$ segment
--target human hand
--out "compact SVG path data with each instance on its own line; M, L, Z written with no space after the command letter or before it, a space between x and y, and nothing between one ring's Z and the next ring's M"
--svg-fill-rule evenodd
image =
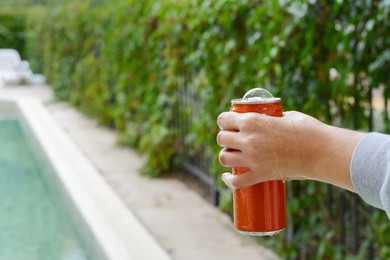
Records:
M327 182L353 191L349 172L350 160L355 146L364 134L359 132L347 130L330 126L323 123L314 118L299 112L292 112L285 112L283 117L273 117L256 113L245 113L225 112L219 115L217 122L221 130L217 137L218 144L223 147L219 155L220 163L227 167L245 167L249 169L247 172L236 175L229 173L224 173L221 178L229 187L237 189L242 188L262 182L272 180L281 180L312 179Z
M229 167L245 167L249 169L247 172L236 175L229 173L223 173L222 178L227 185L233 188L241 188L269 180L288 179L302 178L302 174L304 171L303 162L303 158L302 140L298 131L302 129L302 124L313 124L311 125L322 124L315 119L299 112L286 112L283 117L273 117L255 113L243 113L225 112L220 115L217 121L221 130L217 137L217 141L223 148L219 155L219 159L222 165Z

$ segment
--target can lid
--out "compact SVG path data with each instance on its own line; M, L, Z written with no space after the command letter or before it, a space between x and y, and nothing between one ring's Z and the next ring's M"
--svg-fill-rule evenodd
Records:
M280 98L275 98L270 92L265 89L261 88L254 88L245 93L245 94L242 99L235 99L231 100L232 104L251 104L268 103L272 103L280 101Z

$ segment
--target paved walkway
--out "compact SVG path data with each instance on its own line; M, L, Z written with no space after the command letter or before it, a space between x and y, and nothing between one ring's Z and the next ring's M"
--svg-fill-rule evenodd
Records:
M0 96L28 95L37 97L43 101L53 117L62 127L91 161L102 175L123 200L174 259L182 260L255 259L277 259L274 253L262 247L251 238L240 235L234 230L229 217L219 211L186 186L181 181L166 178L162 179L152 179L140 175L138 171L145 161L142 155L127 147L119 147L116 143L116 136L114 131L97 125L96 121L83 115L67 104L55 101L49 88L44 86L36 86L32 87L11 87L0 89Z

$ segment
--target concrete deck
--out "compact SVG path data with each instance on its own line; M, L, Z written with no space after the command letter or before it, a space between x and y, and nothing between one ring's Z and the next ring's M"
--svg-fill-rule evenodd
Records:
M173 259L186 260L210 259L214 260L223 259L277 259L276 255L271 251L260 246L254 239L240 235L234 229L229 218L220 212L178 180L170 179L152 179L140 175L138 171L145 161L143 157L133 150L127 147L120 147L116 145L116 135L114 131L100 126L92 119L88 118L67 104L55 101L50 88L43 86L17 86L0 89L0 97L15 96L32 96L44 102L51 115L60 126L65 131L113 189L169 254Z

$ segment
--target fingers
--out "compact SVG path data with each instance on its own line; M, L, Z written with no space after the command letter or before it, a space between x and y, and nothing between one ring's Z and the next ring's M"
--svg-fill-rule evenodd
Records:
M226 173L223 173L221 177L224 183L231 189L235 189L235 187L233 187L231 183L233 178L234 178L234 175L228 172L224 172Z
M223 181L229 188L233 189L237 189L244 188L250 185L246 185L241 182L240 178L236 178L240 175L234 175L231 173L225 172L227 173L223 173L221 177Z
M219 132L217 136L217 143L222 147L223 147L236 150L241 150L242 144L241 137L239 132L236 132L223 130Z
M234 189L239 189L248 187L265 181L269 179L264 179L264 174L257 174L250 170L246 172L236 175L227 172L223 173L221 177L223 181L229 188Z
M227 148L238 150L242 150L243 146L247 143L248 138L247 137L248 132L252 132L256 131L261 132L262 128L261 126L263 121L266 121L264 115L253 113L246 113L242 114L233 112L225 112L219 115L217 122L221 130L217 136L217 141L220 146Z
M245 157L244 157L242 152L238 150L234 150L226 148L222 149L219 155L219 160L222 165L226 167L243 167L245 163Z
M223 112L218 118L217 122L221 130L217 137L217 141L220 146L224 147L219 155L219 160L221 164L227 167L244 167L252 169L247 172L236 175L229 173L223 173L222 179L228 187L235 189L239 189L276 178L275 161L275 149L286 146L279 141L282 139L274 137L280 135L281 129L291 124L290 121L301 115L296 112L286 112L282 118L272 117L255 113L247 113Z
M222 112L218 117L217 122L219 127L223 130L234 131L238 131L239 129L239 124L238 120L237 113L231 112Z
M281 123L284 121L277 117L272 117L261 114L253 113L244 113L226 112L222 112L218 117L217 122L220 129L229 131L233 131L237 132L244 128L248 125L253 125L253 123L257 122L256 127L264 126L268 127L278 122ZM306 120L305 115L299 112L293 111L287 111L283 113L283 118L286 119Z

